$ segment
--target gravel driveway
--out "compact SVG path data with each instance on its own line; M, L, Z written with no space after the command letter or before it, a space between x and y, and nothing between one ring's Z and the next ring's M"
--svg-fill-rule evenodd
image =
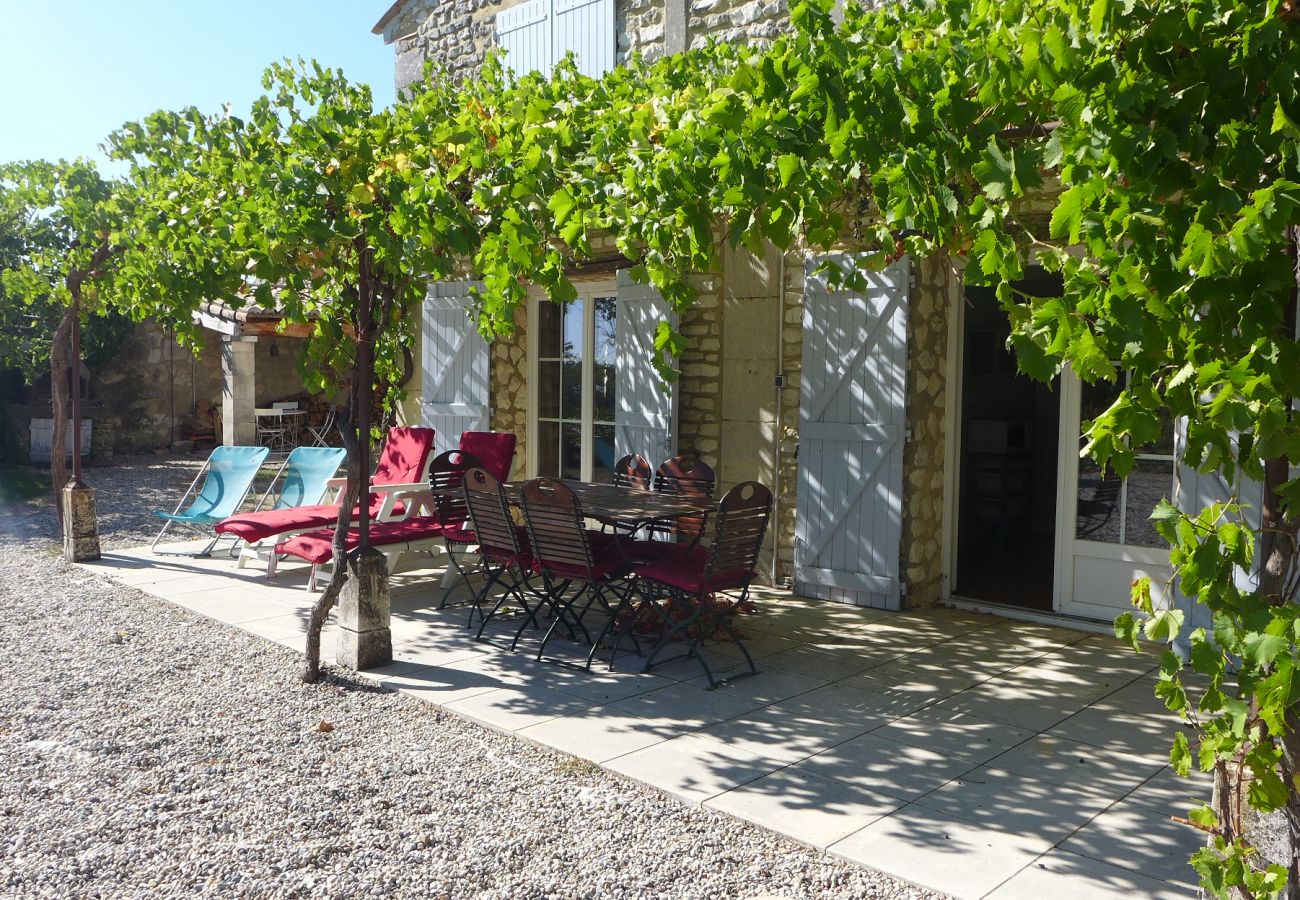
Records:
M0 512L0 896L155 897L223 896L523 897L934 897L712 812L691 808L593 767L476 726L411 699L358 683L337 672L319 686L300 684L298 654L65 565L58 553L53 513L37 504ZM196 460L146 457L86 473L96 490L105 547L139 545L153 534L147 510L179 495L196 471Z

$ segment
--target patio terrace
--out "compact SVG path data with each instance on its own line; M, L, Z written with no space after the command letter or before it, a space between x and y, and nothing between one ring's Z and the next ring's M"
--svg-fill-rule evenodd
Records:
M517 653L469 639L463 606L437 611L441 559L409 553L392 579L394 664L361 675L485 725L589 761L680 798L732 814L835 855L959 897L1023 898L1186 897L1195 893L1187 857L1201 844L1198 833L1170 820L1210 792L1206 780L1178 780L1167 764L1167 747L1177 723L1152 696L1155 663L1105 636L947 610L889 613L823 603L758 588L759 611L740 620L761 673L708 691L698 665L684 659L642 676L634 658L622 658L614 673L598 665L591 673L534 659L536 639L525 636ZM304 590L306 571L286 566L271 584L255 569L236 570L232 560L155 557L142 549L114 552L85 568L176 604L300 651L314 595ZM557 638L547 654L577 661L579 653ZM712 655L740 663L732 648L718 644ZM335 645L332 625L322 641L327 661ZM499 636L513 632L514 624L502 621Z

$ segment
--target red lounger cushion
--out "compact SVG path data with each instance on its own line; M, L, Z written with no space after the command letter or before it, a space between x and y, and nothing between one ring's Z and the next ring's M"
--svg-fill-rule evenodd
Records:
M228 518L215 526L216 533L236 535L249 543L256 543L269 537L334 525L338 520L339 504L294 507L239 514ZM432 451L434 443L434 429L415 427L393 427L389 431L372 479L372 485L417 483L424 480L424 467ZM369 508L372 516L378 515L385 494L372 492ZM405 511L404 503L394 503L392 515L401 516ZM359 516L359 507L353 510L353 517Z
M517 440L516 435L504 432L489 432L467 431L462 433L459 443L459 449L478 458L481 467L500 482L507 482L510 477Z
M339 506L335 504L294 507L276 510L266 510L241 514L227 518L215 526L215 532L222 534L233 534L250 543L255 543L270 537L287 533L335 525L339 514ZM382 497L372 497L371 514L376 515L382 504ZM354 509L353 516L359 515L359 509Z
M692 594L698 594L704 589L703 576L708 554L707 549L698 546L688 550L684 545L682 549L657 561L634 567L634 575L656 581ZM714 574L708 587L712 590L720 590L741 585L753 578L755 573L745 569L735 569Z
M369 530L371 547L380 547L435 538L441 535L442 526L435 517L423 516L414 516L405 520L388 522L371 522ZM333 530L323 529L299 535L277 544L274 551L278 554L295 556L317 565L328 562L332 557ZM359 529L353 528L348 531L346 549L350 552L359 545Z

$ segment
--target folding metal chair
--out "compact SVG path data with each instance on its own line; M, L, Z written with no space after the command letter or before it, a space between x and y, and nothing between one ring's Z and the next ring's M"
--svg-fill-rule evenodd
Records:
M555 610L555 618L543 637L537 656L539 661L557 626L563 621L572 632L580 631L591 645L584 668L589 669L600 644L630 607L633 583L627 577L630 565L614 537L585 529L581 502L567 486L553 479L534 479L523 486L523 507L536 568L540 571L546 592ZM583 620L595 608L605 613L607 617L594 639Z
M540 626L537 617L542 608L552 604L547 595L531 590L530 579L535 565L526 528L516 525L511 515L508 501L501 483L490 473L480 468L471 468L464 475L462 485L463 497L478 548L478 571L485 577L482 587L474 592L466 628L473 628L476 613L480 620L475 639L480 641L487 625L509 599L515 599L525 616L509 646L512 651L529 624ZM498 586L504 590L493 600L493 589ZM533 593L536 603L529 603L528 593Z
M322 423L316 426L308 425L307 429L312 441L312 447L330 447L338 411L336 406L330 406Z
M717 683L701 649L719 630L741 650L752 675L758 670L732 623L741 605L746 602L771 512L771 492L758 482L744 482L731 489L719 504L712 541L708 546L668 545L676 549L656 561L635 566L633 573L640 581L644 598L653 607L660 629L656 645L646 660L643 671L650 671L663 649L681 638L687 642L685 652L672 658L693 657L700 663L712 689ZM636 637L631 631L638 618L629 620L616 639L610 665L624 636Z

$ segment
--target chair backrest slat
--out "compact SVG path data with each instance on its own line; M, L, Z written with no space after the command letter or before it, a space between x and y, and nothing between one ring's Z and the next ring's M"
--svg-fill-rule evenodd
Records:
M730 489L720 503L717 511L714 535L709 551L705 572L705 583L715 575L738 570L752 571L756 568L758 557L768 524L771 510L771 492L763 485L756 482L743 482Z
M515 525L510 513L506 495L500 483L492 474L481 468L473 467L464 472L462 483L464 501L478 541L482 548L506 551L519 557L521 550Z
M459 450L450 450L436 456L430 467L429 482L435 498L438 522L457 527L463 525L468 515L467 507L462 489L464 475L470 468L480 468L480 462L476 455Z
M554 571L556 567L562 567L566 577L577 571L590 576L594 568L593 558L584 524L584 518L580 502L573 492L558 480L541 478L530 481L523 488L523 507L534 556L545 571Z

